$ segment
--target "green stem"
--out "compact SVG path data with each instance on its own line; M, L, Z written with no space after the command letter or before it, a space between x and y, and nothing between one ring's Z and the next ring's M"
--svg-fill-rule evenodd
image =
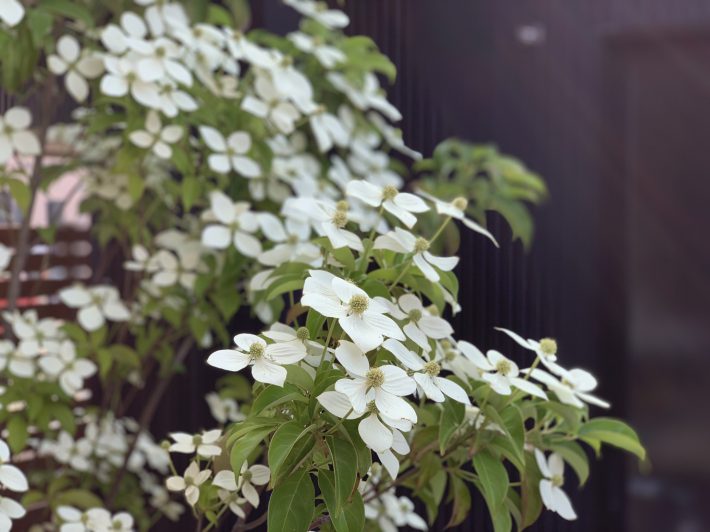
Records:
M337 320L333 319L330 324L327 335L324 347L320 358L319 367L322 367L325 357L335 326L336 321Z

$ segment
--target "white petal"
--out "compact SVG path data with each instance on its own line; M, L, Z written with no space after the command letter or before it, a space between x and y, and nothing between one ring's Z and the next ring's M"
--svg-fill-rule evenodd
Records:
M135 145L142 148L147 148L151 146L155 140L153 136L146 131L142 130L138 130L130 133L129 136L130 141Z
M234 237L234 243L236 248L244 255L250 257L257 257L262 251L261 242L255 237L242 231L236 231Z
M387 337L394 338L403 341L406 339L398 325L390 318L382 314L376 314L368 311L363 314L363 319L369 327L375 329Z
M385 379L382 388L388 392L397 395L408 395L414 392L416 388L414 381L407 374L404 370L396 366L390 365L380 366L380 369L384 375Z
M457 401L467 405L471 404L470 400L465 390L458 384L448 379L440 377L436 377L434 380L439 389L447 396Z
M381 345L384 339L378 330L372 327L364 321L363 317L353 314L339 320L340 325L350 338L362 351L367 352Z
M443 271L449 271L453 270L459 261L459 257L438 257L433 255L427 251L423 253L425 259L431 264Z
M89 86L85 79L76 72L72 70L70 70L65 78L65 85L68 91L77 102L83 102L88 97L89 91Z
M413 261L414 263L428 280L436 283L441 279L437 271L426 261L421 253L414 254Z
M104 317L96 305L92 305L81 309L80 309L77 316L78 320L82 327L88 331L93 331L97 330L103 326L105 322Z
M376 414L371 414L363 419L358 426L358 431L365 444L371 449L377 452L383 452L391 447L393 438L392 433L378 418Z
M402 363L410 369L417 371L422 369L424 364L422 359L412 351L407 348L397 340L391 338L384 341L383 346L386 349L391 353Z
M259 464L255 464L250 467L249 470L251 473L251 483L258 485L264 485L268 483L270 479L270 470L267 466Z
M317 398L320 404L329 412L335 416L340 418L345 417L347 413L348 415L347 419L353 419L358 418L361 414L354 411L353 407L347 395L337 391L326 391L319 395Z
M217 473L211 483L215 486L220 487L229 491L236 491L237 487L236 478L234 472L230 470L222 470Z
M8 464L0 465L0 483L10 490L17 492L23 492L28 490L28 484L25 476L17 467Z
M395 420L404 419L415 423L417 420L416 412L408 402L400 397L380 389L375 391L375 403L378 409L382 414Z
M252 367L252 376L257 381L276 385L277 386L283 386L287 376L287 370L281 366L269 361L264 358L260 358L255 361Z
M351 374L359 376L364 376L369 369L369 362L363 351L358 348L354 343L343 340L335 350L335 356L339 363Z
M377 453L380 461L387 471L392 479L395 480L398 474L400 465L398 460L390 449Z
M25 129L30 126L32 117L28 109L21 107L13 107L6 112L3 118L6 124L10 125L14 129Z
M566 520L576 520L577 516L567 495L561 488L552 486L551 495L556 513Z
M367 387L365 379L340 379L335 384L335 390L347 396L355 411L361 413L365 411L367 406Z
M126 95L128 91L128 83L126 79L112 74L107 74L103 76L100 85L101 92L109 96L117 97L121 97Z
M249 157L241 156L233 156L231 159L231 163L235 171L249 178L261 177L261 169L258 163Z
M229 371L239 371L248 365L250 361L250 356L232 349L224 349L213 352L207 359L207 363L215 367Z
M416 373L412 376L423 391L425 396L435 402L441 402L445 401L445 397L443 393L435 384L433 379L428 375L421 373Z
M227 173L231 170L231 166L230 161L228 156L220 153L221 154L212 154L208 156L208 164L210 168L216 172L221 173Z
M516 377L510 379L513 385L529 394L540 398L546 400L547 397L543 390L535 384L523 379Z
M38 139L34 133L28 130L23 131L17 131L12 133L11 136L13 144L18 152L25 155L37 155L40 153L41 149Z
M203 230L201 240L205 246L218 249L225 249L229 247L232 241L231 231L226 227L222 225L210 225Z

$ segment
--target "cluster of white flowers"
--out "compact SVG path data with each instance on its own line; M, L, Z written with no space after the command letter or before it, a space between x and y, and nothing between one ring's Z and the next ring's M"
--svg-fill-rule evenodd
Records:
M82 511L72 506L62 505L56 508L56 514L60 523L59 532L75 532L79 530L89 532L107 532L111 531L124 532L133 532L136 530L133 517L128 512L118 512L114 514L103 508L97 507Z
M12 464L10 450L7 444L0 438L0 492L7 490L20 493L28 491L28 483L26 478L22 471ZM0 530L10 530L12 527L12 520L21 518L27 513L21 504L12 498L0 495Z

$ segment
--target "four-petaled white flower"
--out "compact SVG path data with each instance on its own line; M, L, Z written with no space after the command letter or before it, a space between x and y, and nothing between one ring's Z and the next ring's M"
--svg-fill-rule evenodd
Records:
M541 369L536 368L529 371L531 377L547 385L549 389L555 393L561 402L581 408L585 406L584 403L592 404L604 408L609 408L610 404L602 399L598 398L590 393L597 387L597 380L593 375L586 371L578 368L569 370L559 368L557 372L559 377L554 376Z
M125 58L119 58L112 56L104 56L104 65L107 72L102 78L100 84L100 89L103 94L114 97L123 97L130 93L133 98L140 104L148 108L157 109L161 107L161 98L159 88L156 83L142 81L137 73L135 62Z
M373 207L381 207L397 218L408 227L410 228L416 223L417 219L412 213L428 212L429 208L423 200L417 196L413 194L405 192L400 192L395 186L379 186L368 182L364 180L355 180L348 183L346 189L347 195L354 197Z
M256 509L259 505L259 494L254 486L259 486L266 485L270 479L270 470L266 465L257 464L250 466L245 461L241 467L239 477L235 478L234 472L227 470L220 471L215 477L212 484L231 492L240 491L246 500Z
M9 463L11 458L10 450L6 443L0 439L0 486L15 492L24 492L28 490L28 483L26 478L22 471Z
M535 456L540 472L543 477L540 481L539 486L540 494L542 501L546 508L556 513L566 520L575 520L577 516L568 497L561 487L564 482L564 462L561 456L557 453L553 453L546 459L544 453L538 449L535 449Z
M21 518L25 516L26 512L22 505L16 501L10 498L0 496L0 530L7 531L12 530L12 520ZM0 11L2 8L2 4L0 4Z
M206 246L217 249L225 249L233 245L244 255L250 257L257 257L262 250L260 241L252 235L259 227L258 219L250 211L250 203L242 202L234 202L221 191L213 191L210 195L210 214L208 218L216 219L217 223L210 224L202 231L202 243Z
M303 15L311 18L328 28L343 28L349 24L349 19L347 15L341 11L337 10L329 9L325 2L313 0L284 0L284 3L298 11Z
M11 107L0 119L0 165L3 165L11 159L14 151L22 155L38 155L41 149L38 139L34 133L28 130L32 119L30 112L25 107Z
M235 399L221 397L217 392L210 392L205 397L213 417L220 423L225 423L229 421L240 421L245 419L245 415L239 410L239 406Z
M303 294L301 304L312 308L325 317L337 318L340 325L354 343L365 352L369 351L381 345L385 337L401 340L405 338L400 328L392 319L385 315L387 308L377 301L372 299L365 291L351 283L324 271L316 270L311 270L310 275L304 283Z
M257 162L245 155L249 152L252 142L249 134L242 131L233 132L226 138L215 128L208 126L200 126L199 131L206 144L213 152L208 157L208 166L217 173L227 173L232 170L248 178L254 178L261 176L261 168Z
M70 95L78 102L83 102L89 95L89 83L85 80L97 78L103 71L105 65L99 56L87 54L82 54L78 41L72 35L64 35L57 42L56 54L51 54L47 59L47 64L50 71L57 75L65 75L64 82L66 88Z
M431 351L429 339L440 340L448 337L453 333L453 329L447 320L435 315L431 311L424 307L420 299L411 293L405 293L397 299L398 306L383 298L375 298L388 307L390 316L398 320L407 320L402 332L426 352Z
M262 231L267 238L276 243L274 247L261 253L258 257L259 262L268 266L277 266L287 262L301 262L316 266L322 263L321 249L310 241L311 229L309 224L289 218L282 224L279 219L267 213L261 213L258 219Z
M499 327L494 328L505 333L518 344L523 347L534 352L544 365L551 371L560 374L558 373L565 370L556 363L557 343L553 338L544 338L538 341L531 339L525 339L513 331Z
M121 300L118 291L115 287L107 285L101 286L85 287L80 284L75 286L63 289L59 292L59 296L63 303L70 307L79 309L77 318L81 326L88 331L95 331L102 327L107 319L113 321L127 321L130 316L129 310Z
M468 200L462 197L458 197L450 202L443 201L421 190L416 190L419 194L433 202L436 208L437 213L445 215L462 222L465 226L474 231L485 236L491 240L496 247L500 247L498 243L491 233L479 224L466 216L465 211L468 205Z
M213 352L208 358L207 362L212 366L229 371L239 371L249 365L252 365L252 376L256 381L273 384L279 386L283 386L288 371L282 365L292 364L302 360L308 354L304 343L291 341L268 343L260 337L252 334L238 334L233 338L238 349L224 349Z
M541 388L525 379L518 377L519 373L519 369L516 363L506 357L496 350L489 350L485 356L478 356L480 352L470 359L478 368L484 372L481 378L489 383L494 391L501 395L510 395L512 391L511 387L515 387L531 395L547 400L547 396ZM471 356L474 354L463 351L465 355Z
M309 35L302 32L294 32L288 35L288 37L300 51L313 54L324 68L331 69L339 63L343 62L346 58L345 54L339 49L324 42L322 38Z
M0 0L0 20L10 27L16 26L23 19L25 12L22 3L17 0Z
M201 434L189 434L180 432L172 433L169 435L175 442L169 448L170 452L175 452L189 454L197 453L200 457L207 458L215 457L220 455L223 449L217 444L222 434L221 429L213 429L215 430L206 431Z
M405 230L400 228L396 228L376 238L374 245L374 249L386 249L400 253L412 254L412 260L426 278L434 283L440 281L440 276L436 269L443 271L452 271L458 263L459 258L455 256L449 257L439 257L435 256L428 251L431 243L422 237L417 237Z
M200 486L206 482L211 475L211 470L200 470L198 463L194 461L186 468L183 476L172 476L166 479L166 486L169 491L184 491L185 497L189 505L193 506L198 502L200 491Z
M58 378L59 383L62 389L71 397L83 388L84 381L96 373L97 367L91 360L76 357L76 349L74 343L68 340L64 340L57 352L44 355L39 358L39 365L46 374L54 378Z
M171 157L172 153L172 149L170 145L179 141L183 133L182 127L177 125L168 125L163 128L159 115L156 111L150 110L147 114L145 124L145 130L137 130L133 131L128 135L131 142L137 146L146 149L151 149L155 155L163 159L167 159Z
M254 83L255 95L247 94L242 101L242 109L254 115L268 120L281 132L285 134L289 134L293 132L297 121L301 115L297 107L290 102L278 91L271 80L264 74L258 76Z
M239 517L247 517L242 506L247 502L247 499L240 496L235 475L233 471L229 470L223 470L218 472L212 482L212 485L218 487L218 495L222 503L228 506L233 513Z
M346 146L350 139L350 132L340 119L333 114L320 110L310 116L309 121L320 152L328 152L334 145L342 147Z
M0 340L0 370L7 370L13 375L20 377L28 378L33 376L35 369L35 357L37 353L25 354L9 340Z

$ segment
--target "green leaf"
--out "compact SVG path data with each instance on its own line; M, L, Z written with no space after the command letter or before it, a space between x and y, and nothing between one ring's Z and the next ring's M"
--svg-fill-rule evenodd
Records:
M266 436L274 430L273 425L264 427L256 427L237 438L234 442L230 452L230 464L235 475L239 475L243 464Z
M23 212L26 212L28 208L30 200L30 191L27 184L17 179L7 179L6 183L14 200Z
M299 391L296 387L287 383L283 387L272 385L266 386L259 394L253 402L250 414L255 415L267 408L272 408L290 401L295 401L306 402L308 401Z
M471 506L471 493L469 488L465 482L453 474L450 474L450 487L451 485L450 495L453 500L453 506L451 516L445 528L454 527L462 523L469 513Z
M198 196L200 191L199 183L198 179L192 176L187 176L183 179L181 189L183 205L187 211L191 208Z
M339 515L343 507L350 496L354 489L357 476L357 454L351 443L345 440L334 438L328 438L326 441L331 454L334 472L335 490L335 508L330 510L332 514Z
M93 16L89 10L79 3L69 0L42 0L41 3L42 8L54 13L83 23L90 28L94 26Z
M24 449L28 436L27 423L23 416L16 414L10 416L7 425L7 432L8 430L7 442L13 453L16 453Z
M646 456L646 451L640 442L637 434L631 427L622 421L611 418L602 417L591 420L583 425L578 432L578 436L585 440L597 440L614 446L636 455L640 460L644 460Z
M509 480L507 472L501 460L497 457L485 451L481 451L473 456L473 464L481 484L484 497L490 500L492 506L499 506L505 499L509 484Z
M96 507L103 507L104 504L101 499L91 492L87 490L77 489L71 489L69 490L63 491L57 495L55 500L57 504L73 506L83 509L88 509Z
M268 451L268 463L271 470L271 479L272 485L277 485L279 481L289 467L295 462L303 457L306 453L312 449L313 443L313 437L311 431L312 427L308 427L304 428L301 424L295 421L291 421L280 426L274 434L271 440Z
M274 489L269 501L267 521L268 532L308 532L315 503L315 496L314 487L308 470L299 470Z
M325 501L330 517L330 521L337 532L361 532L364 528L365 517L363 500L358 490L353 493L352 500L347 503L338 514L336 511L336 487L335 483L334 472L327 470L320 470L318 474L318 485Z
M464 405L456 401L445 401L442 405L442 409L440 418L439 433L439 443L441 455L445 452L449 440L463 421L465 413L465 409Z

